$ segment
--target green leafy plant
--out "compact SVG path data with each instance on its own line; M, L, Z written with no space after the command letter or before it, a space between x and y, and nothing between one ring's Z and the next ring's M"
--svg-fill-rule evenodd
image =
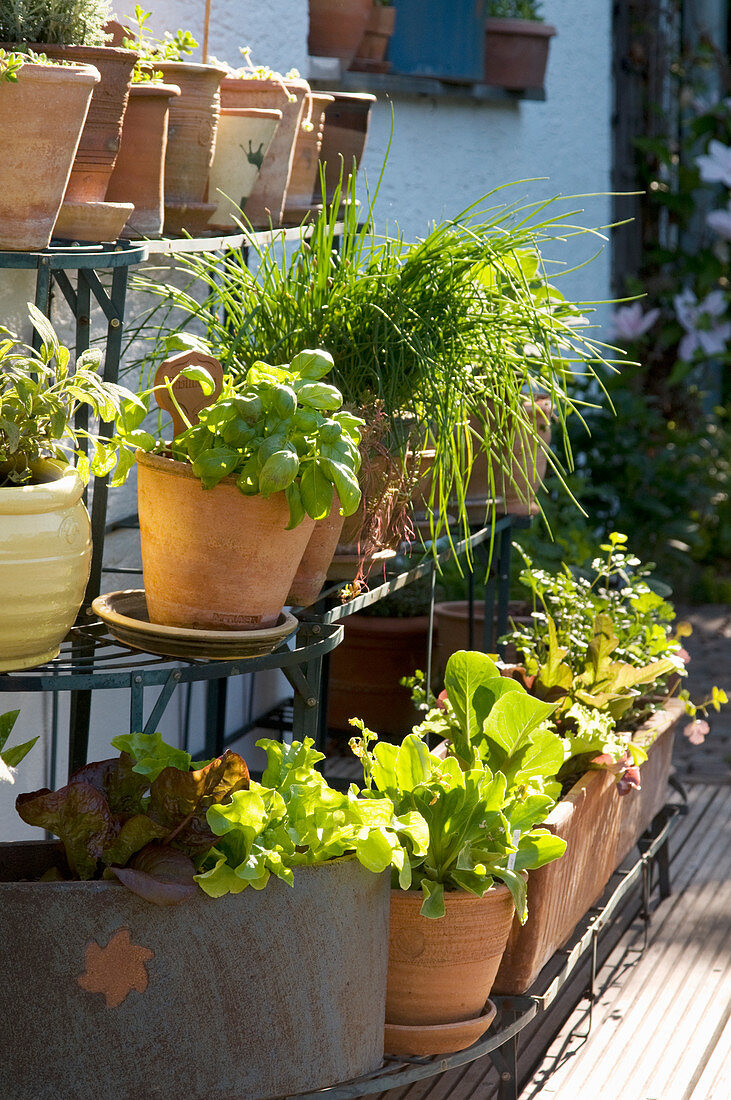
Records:
M420 912L430 918L444 915L444 890L465 890L482 897L498 878L510 888L521 923L527 918L526 886L522 871L534 869L562 855L566 842L535 826L545 819L561 786L553 780L565 757L561 739L544 727L554 708L530 697L520 686L502 677L496 665L483 653L454 653L447 664L447 697L399 746L383 742L371 746L378 736L353 719L362 736L351 739L351 747L363 764L366 797L389 799L398 815L418 813L428 825L428 846L425 852L411 851L411 889L421 889L425 898ZM449 755L431 752L424 740L427 734L450 738Z
M206 822L219 839L205 858L196 881L213 898L226 893L239 893L248 886L263 889L271 874L292 885L296 866L311 865L352 854L374 874L393 866L404 882L409 882L410 864L403 845L418 853L426 849L426 826L417 813L397 814L387 798L378 803L360 797L354 789L347 795L331 788L315 766L325 757L314 748L311 739L286 745L265 738L256 743L267 752L268 764L260 784L252 782L247 790L237 791L228 803L210 808Z
M13 710L0 715L0 781L14 782L14 770L36 743L37 737L15 746L6 747L7 741L12 731L19 714L19 710Z
M147 735L135 733L114 738L112 744L121 750L119 758L90 763L75 773L68 784L55 792L45 789L18 796L16 810L26 823L43 828L61 838L70 877L84 880L115 877L134 892L159 905L175 904L195 894L194 864L216 841L205 820L208 809L249 785L249 773L243 758L229 751L209 763L192 766L190 755L165 744L159 734Z
M136 68L143 70L158 61L181 61L198 47L198 43L190 32L179 29L174 34L166 31L162 38L155 36L148 25L152 13L144 10L141 5L136 5L134 11L134 19L127 17L128 24L124 28L127 36L123 40L124 47L135 51L140 55ZM136 79L145 79L140 73Z
M386 420L389 447L407 465L407 456L426 447L434 450L431 501L432 537L443 529L450 499L466 525L464 502L470 469L478 450L485 450L500 468L519 422L538 446L535 427L524 412L525 394L539 389L551 395L562 430L570 400L567 390L575 370L591 371L602 350L586 333L580 308L566 301L547 276L547 263L540 251L566 223L563 216L537 218L545 206L510 204L495 192L455 218L433 226L423 240L413 243L376 231L372 214L378 187L367 207L349 201L341 211L341 198L356 199L352 176L345 195L337 187L332 203L313 220L292 250L285 250L276 232L270 244L252 241L255 258L251 271L238 252L180 256L180 262L193 278L186 290L138 277L136 287L162 299L134 333L154 340L154 360L174 310L184 312L182 327L202 323L209 346L219 349L226 368L241 375L258 359L291 358L304 347L322 347L334 355L333 379L348 406L361 410L378 407ZM492 412L485 405L486 391L491 394Z
M541 5L537 0L487 0L486 13L488 17L519 19L530 21L543 21L543 16L540 11Z
M0 40L13 43L47 43L71 45L103 46L108 39L104 27L111 17L111 0L0 0Z
M24 53L8 51L4 49L0 49L0 82L16 83L18 78L18 73L22 67L27 58Z
M361 419L343 409L340 391L322 380L333 368L333 360L326 352L306 350L294 357L291 363L278 366L256 361L238 382L229 376L217 401L200 412L198 424L192 426L175 399L172 380L165 385L187 427L170 445L141 428L153 390L122 406L116 441L126 446L111 484L121 484L131 466L134 448L165 454L177 460L190 462L204 489L212 489L226 476L235 477L238 489L245 495L285 492L290 510L290 528L298 525L306 514L317 520L328 516L336 492L342 514L349 515L358 507L360 496L357 475L360 460L358 448ZM181 374L201 383L208 394L214 389L211 377L203 368L186 368Z
M106 474L116 461L116 451L103 436L75 423L80 409L84 407L105 423L112 423L125 403L129 408L140 405L139 398L123 387L99 378L100 354L97 350L86 351L78 357L73 372L70 367L70 353L59 341L51 324L35 306L29 303L30 318L42 340L40 352L19 344L10 336L0 343L0 485L24 484L33 480L37 473L39 460L53 459L67 464L75 458L77 470L85 482L91 472L101 475ZM90 463L84 448L93 442L94 452Z

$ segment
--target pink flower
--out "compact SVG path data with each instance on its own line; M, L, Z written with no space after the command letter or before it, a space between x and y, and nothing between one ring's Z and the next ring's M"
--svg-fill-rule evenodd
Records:
M685 737L687 737L691 744L697 745L703 743L705 738L710 733L710 727L708 722L702 719L696 719L686 725L683 731Z
M651 309L644 314L640 302L636 302L628 306L619 307L612 316L612 334L613 338L631 342L638 339L652 327L658 318L660 313L659 309Z
M628 794L632 789L637 790L641 790L640 775L640 770L637 765L633 765L627 768L619 778L617 784L617 791L620 796Z
M696 158L696 164L700 171L701 179L707 182L720 182L731 188L731 147L725 145L716 139L710 141L707 155L703 155Z
M678 351L680 358L689 362L698 350L708 356L722 355L731 336L731 322L720 322L716 319L727 312L728 304L722 290L716 290L709 293L703 301L699 303L693 291L687 288L680 294L675 296L674 301L676 315L686 334L681 340Z
M707 216L706 220L711 229L723 239L727 241L731 241L731 203L727 209L721 209L710 212Z
M680 658L686 666L691 660L691 656L685 648L681 648L676 652L676 656Z

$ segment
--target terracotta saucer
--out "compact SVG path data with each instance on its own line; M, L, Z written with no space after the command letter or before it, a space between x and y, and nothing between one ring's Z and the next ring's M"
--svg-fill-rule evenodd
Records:
M479 1039L491 1024L496 1014L496 1007L489 999L482 1014L472 1019L453 1023L433 1025L409 1025L385 1024L384 1044L386 1053L396 1055L426 1056L453 1053L467 1048Z
M242 631L222 631L176 627L150 623L148 616L144 590L122 590L98 596L92 603L93 610L107 625L112 635L120 642L129 647L161 655L186 659L229 660L262 656L271 653L276 646L298 628L298 621L292 614L282 612L276 625L270 628Z
M114 241L119 237L125 224L134 210L134 203L86 202L64 202L59 212L53 231L53 238L94 243Z

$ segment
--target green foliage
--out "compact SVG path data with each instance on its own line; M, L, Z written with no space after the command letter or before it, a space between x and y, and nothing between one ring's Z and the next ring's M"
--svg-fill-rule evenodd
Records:
M530 21L543 21L543 16L540 11L541 4L536 0L487 0L486 13L488 17L520 19Z
M564 761L562 741L544 725L553 708L531 698L519 685L502 677L493 662L485 654L461 652L452 655L447 666L447 701L430 711L425 722L406 737L400 746L381 742L370 748L377 736L354 719L362 737L351 739L351 746L363 764L366 789L362 794L375 800L387 798L399 817L417 813L428 825L428 846L424 852L410 851L412 888L424 891L422 914L433 918L444 914L444 890L466 890L482 897L498 878L510 888L521 922L527 917L525 880L520 872L541 866L562 855L566 843L538 827L553 806L560 786L552 780ZM430 752L423 738L430 734L449 737L451 743L448 757Z
M8 51L4 49L0 49L0 82L17 83L18 73L22 67L26 59L26 55L22 53Z
M97 46L103 46L106 41L104 27L112 16L111 0L0 0L0 40L12 43L40 43Z
M0 715L0 781L14 781L13 769L21 762L37 741L36 737L24 743L5 748L7 741L18 717L19 711L15 710Z
M268 764L260 784L252 782L247 790L239 790L228 803L210 807L207 817L208 825L218 838L216 845L205 858L195 881L212 897L241 892L248 886L263 890L272 874L292 886L296 866L317 864L353 853L363 865L376 874L391 866L407 876L411 865L405 855L404 842L414 851L421 852L426 844L426 827L416 814L395 815L393 806L386 798L376 805L352 791L347 795L332 789L315 767L324 755L315 750L311 739L286 745L265 738L256 743L267 752Z
M158 733L149 737L134 734L114 739L129 749L114 759L91 763L74 773L68 785L54 792L47 789L20 795L15 805L23 821L58 835L63 844L70 877L84 879L115 876L131 889L157 904L173 904L195 894L193 859L204 855L217 839L206 823L207 810L250 784L247 766L241 757L229 751L197 770L189 770L190 757L164 744Z
M529 440L536 440L536 429L524 412L525 391L545 391L552 397L562 431L570 401L567 391L575 372L591 372L602 351L586 333L580 308L566 301L549 279L542 249L553 244L566 215L545 216L546 203L521 206L494 192L457 217L432 226L424 239L409 244L400 237L376 232L372 201L366 208L355 203L355 183L351 180L342 213L340 187L331 202L303 231L298 244L287 250L276 232L270 244L251 242L255 255L251 271L240 253L183 255L178 260L194 279L186 290L138 277L135 286L162 299L136 333L155 340L154 361L172 317L184 313L183 327L203 323L208 344L222 354L225 368L241 376L258 359L292 358L305 346L325 348L334 358L333 379L348 406L362 409L378 407L387 419L390 441L401 457L425 447L433 448L432 538L443 528L450 498L465 525L464 500L469 471L479 449L487 451L497 469L505 463L517 422L523 424ZM486 391L491 395L492 412L485 405Z
M180 61L192 54L199 44L190 32L179 29L173 34L167 30L162 38L156 37L151 30L148 23L152 13L144 10L140 5L136 5L134 11L134 20L128 19L125 26L126 36L122 41L125 48L135 50L141 57L135 68L135 81L140 82L155 76L149 72L149 66L161 61Z
M172 379L165 386L188 427L169 446L140 428L153 390L143 393L137 404L123 406L118 422L116 442L132 448L171 455L176 460L189 462L204 489L212 489L225 477L235 477L238 489L245 495L285 493L290 511L290 527L296 527L306 514L319 521L330 513L335 492L339 498L341 515L351 515L361 501L358 480L361 419L342 409L341 392L321 379L333 369L332 358L325 352L304 350L288 364L277 366L255 361L242 379L226 378L222 392L212 404L200 411L198 423L192 427L175 399ZM209 394L214 386L210 375L203 368L185 368L180 374L199 382ZM126 477L132 457L125 458L111 484L120 484Z
M51 324L35 306L29 303L31 319L43 342L39 352L18 344L10 337L0 342L0 485L24 484L33 480L35 463L48 457L67 463L76 457L78 473L85 482L90 472L104 475L116 462L116 449L102 435L75 425L77 414L84 405L103 422L111 423L119 413L124 402L131 406L140 404L139 400L125 388L101 379L98 374L101 358L99 351L90 350L79 355L72 373L69 350L60 344ZM84 440L94 444L94 453L90 464L83 445Z

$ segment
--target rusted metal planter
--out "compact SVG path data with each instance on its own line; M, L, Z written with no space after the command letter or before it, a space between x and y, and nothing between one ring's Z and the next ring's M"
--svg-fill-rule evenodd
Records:
M523 927L515 919L493 990L497 994L519 994L528 990L552 955L565 944L579 921L601 895L613 873L665 803L675 729L684 711L683 703L670 699L663 709L637 731L634 739L645 745L654 737L648 751L649 757L640 770L642 789L618 797L614 775L601 771L587 772L556 806L544 823L549 830L567 841L567 849L561 859L529 873L528 886L528 921Z
M0 1006L4 1015L2 1093L16 1100L72 1097L76 1100L181 1100L259 1100L322 1087L375 1070L382 1061L388 939L389 877L372 875L351 858L297 870L293 889L273 877L265 889L212 899L201 893L190 902L168 908L148 904L115 882L5 882L21 873L39 873L51 863L54 844L0 845Z

